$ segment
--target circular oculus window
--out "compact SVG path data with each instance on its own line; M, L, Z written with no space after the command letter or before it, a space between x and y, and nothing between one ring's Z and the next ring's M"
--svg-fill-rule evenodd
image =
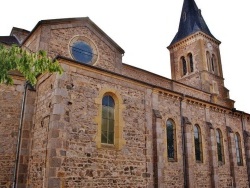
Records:
M92 64L96 62L97 58L97 52L96 48L94 44L91 40L86 37L82 36L77 36L72 39L69 46L71 55L73 59L79 62L86 64Z

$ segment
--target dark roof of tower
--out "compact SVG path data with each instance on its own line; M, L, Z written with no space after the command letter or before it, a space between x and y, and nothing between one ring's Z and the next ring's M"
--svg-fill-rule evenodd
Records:
M15 44L19 45L19 43L15 36L0 36L0 43L1 43L9 45Z
M192 34L198 31L204 32L204 33L217 40L211 33L206 23L201 14L201 10L199 9L198 8L194 0L184 0L181 16L180 20L179 27L178 31L171 43L170 45L171 45Z

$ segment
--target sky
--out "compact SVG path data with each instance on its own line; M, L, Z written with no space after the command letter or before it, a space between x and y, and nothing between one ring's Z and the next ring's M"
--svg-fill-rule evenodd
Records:
M167 48L174 37L178 29L183 0L73 0L69 1L63 0L45 0L41 1L33 0L16 0L8 1L6 0L1 2L0 21L0 36L6 36L10 34L12 27L22 28L31 31L40 20L63 18L84 17L88 17L96 24L125 51L123 58L123 62L169 78L171 77L169 52ZM225 87L230 90L230 98L234 100L236 109L250 114L250 83L250 60L249 55L250 34L249 20L250 16L249 5L249 0L239 0L235 1L225 0L196 0L196 4L201 10L203 16L211 32L216 38L222 42L220 48L223 70L223 74L225 81Z

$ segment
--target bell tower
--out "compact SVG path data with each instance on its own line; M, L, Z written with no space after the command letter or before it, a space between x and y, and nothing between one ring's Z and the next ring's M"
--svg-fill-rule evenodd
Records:
M219 46L221 42L214 37L210 31L204 19L194 0L184 0L178 31L175 36L168 48L170 52L171 70L172 79L211 94L211 102L218 103L225 105L231 108L233 107L234 101L229 99L229 91L224 86L224 81Z

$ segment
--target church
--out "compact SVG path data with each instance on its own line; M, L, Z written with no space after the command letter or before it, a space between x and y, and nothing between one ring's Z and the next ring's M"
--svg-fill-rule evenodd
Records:
M120 188L165 188L169 187L188 188L227 188L231 187L248 188L250 180L250 114L236 109L227 89L224 85L222 62L220 54L220 42L211 32L194 0L184 0L179 25L176 35L167 47L170 53L171 79L144 70L124 63L122 59L125 51L88 17L40 20L31 32L14 26L9 36L0 36L0 43L7 46L15 44L31 52L43 50L51 57L58 60L64 71L63 74L51 73L37 75L38 82L32 87L17 70L10 72L14 80L14 85L0 84L0 188Z

